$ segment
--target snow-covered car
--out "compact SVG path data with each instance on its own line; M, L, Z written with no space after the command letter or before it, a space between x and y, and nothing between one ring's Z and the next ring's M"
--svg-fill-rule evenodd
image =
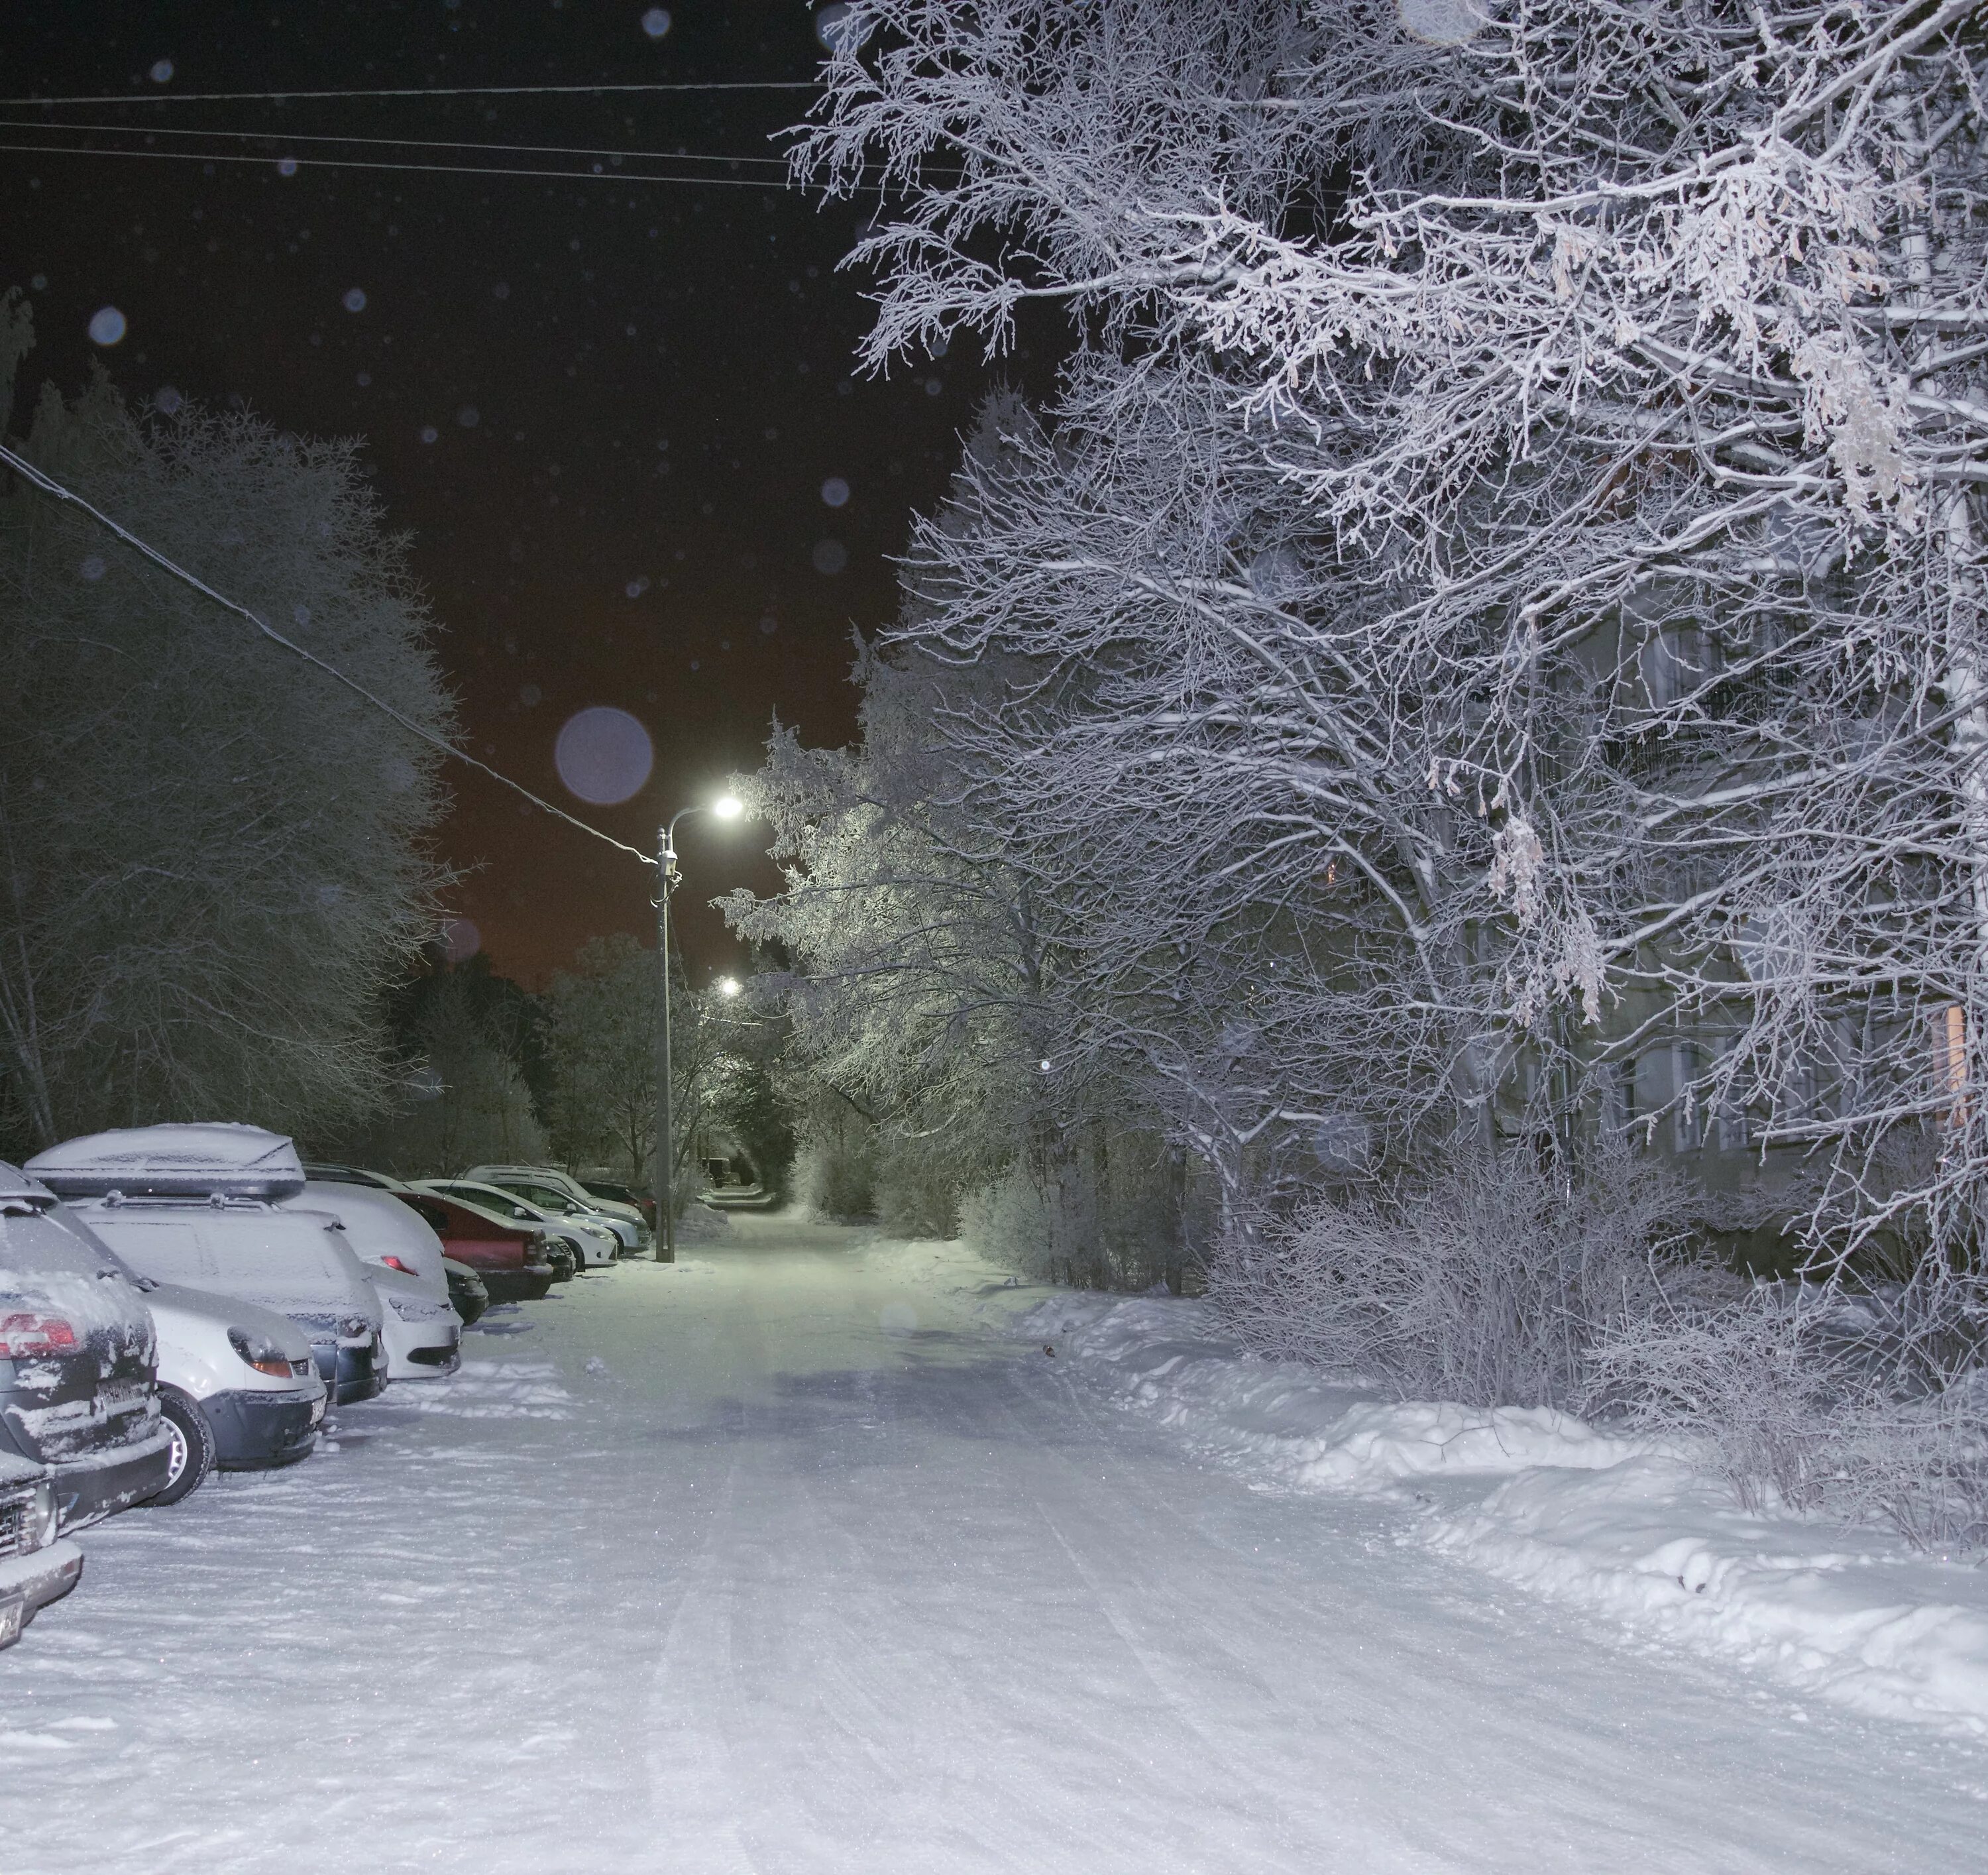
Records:
M307 1178L302 1195L282 1207L331 1215L363 1263L383 1306L383 1327L389 1380L438 1379L454 1373L460 1366L461 1318L452 1303L441 1240L425 1221L391 1192L355 1183Z
M492 1301L490 1290L475 1267L448 1254L434 1220L424 1217L418 1208L405 1201L411 1187L404 1181L385 1173L333 1163L312 1163L305 1165L307 1196L318 1196L325 1208L340 1209L331 1200L334 1193L357 1192L376 1195L381 1201L370 1214L380 1221L386 1233L401 1239L377 1257L357 1236L354 1244L363 1257L397 1268L425 1271L431 1243L445 1293L465 1326L475 1323L487 1310ZM417 1234L411 1237L401 1236L401 1227L385 1207L389 1200L416 1221Z
M155 1281L252 1302L289 1317L307 1336L314 1365L338 1405L372 1398L387 1384L384 1305L335 1219L326 1213L283 1208L282 1200L301 1195L304 1179L289 1140L256 1127L211 1123L120 1129L66 1142L30 1161L32 1174L70 1201L73 1212L132 1269Z
M51 1468L0 1452L0 1650L13 1644L40 1610L71 1592L81 1576L84 1559L76 1543L60 1536L59 1488Z
M187 1473L150 1502L168 1504L196 1487L208 1469L265 1471L301 1461L313 1450L330 1397L304 1332L289 1317L235 1298L158 1282L147 1288L144 1298L157 1330L161 1410L180 1427Z
M49 1469L62 1528L76 1528L152 1497L167 1483L173 1435L161 1414L155 1383L156 1342L152 1321L138 1291L121 1273L103 1271L98 1258L49 1216L56 1201L48 1189L14 1166L0 1163L0 1455Z
M613 1230L625 1251L632 1252L647 1248L654 1239L640 1209L635 1205L593 1195L573 1176L556 1169L524 1166L485 1165L472 1167L457 1176L460 1180L495 1186L553 1212L597 1220Z
M573 1247L582 1268L611 1267L622 1249L619 1237L606 1220L588 1216L570 1205L555 1210L496 1185L467 1180L439 1179L421 1182L423 1189L473 1205L516 1222L539 1225L551 1236L563 1237Z
M286 1315L235 1298L157 1281L130 1268L71 1206L58 1200L48 1215L76 1237L103 1267L121 1275L140 1291L156 1332L157 1388L161 1414L176 1435L167 1486L145 1502L149 1508L169 1505L191 1494L211 1471L273 1469L303 1460L313 1450L329 1398L304 1332Z
M306 1169L303 1191L296 1199L285 1201L285 1208L327 1212L337 1218L355 1252L365 1262L396 1271L414 1278L439 1301L448 1298L445 1251L431 1226L390 1190L353 1182L316 1178Z
M373 1266L369 1279L382 1305L387 1378L390 1381L441 1379L458 1370L462 1322L446 1294L438 1298L424 1281L397 1270Z

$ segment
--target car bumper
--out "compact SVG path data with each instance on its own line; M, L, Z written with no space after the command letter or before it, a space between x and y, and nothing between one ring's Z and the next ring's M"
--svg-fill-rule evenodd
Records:
M330 1404L343 1405L361 1402L377 1396L387 1385L384 1349L376 1352L374 1346L313 1342L312 1352L314 1364L330 1396Z
M393 1383L446 1378L457 1371L460 1365L459 1341L461 1326L452 1312L444 1322L407 1322L395 1318L388 1321L382 1332L387 1354L386 1376Z
M29 1555L0 1561L0 1649L11 1644L41 1609L69 1594L80 1579L84 1560L82 1551L73 1541L61 1539Z
M550 1265L535 1265L519 1270L491 1270L482 1272L482 1279L492 1302L515 1302L543 1299L553 1284L553 1273Z
M462 1325L467 1327L477 1321L487 1309L492 1300L487 1285L481 1283L474 1291L452 1283L450 1291L450 1299Z
M326 1397L322 1392L282 1392L242 1389L214 1393L199 1401L215 1436L217 1464L224 1470L270 1470L294 1463L308 1456L314 1446Z
M172 1430L162 1420L144 1443L88 1462L49 1461L60 1510L60 1527L64 1532L100 1521L151 1497L165 1487L171 1474Z

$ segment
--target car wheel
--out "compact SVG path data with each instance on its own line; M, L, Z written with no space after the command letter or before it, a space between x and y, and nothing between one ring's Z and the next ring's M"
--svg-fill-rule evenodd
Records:
M178 1389L161 1388L159 1393L161 1416L171 1429L173 1436L168 1482L161 1491L144 1501L145 1508L163 1508L179 1502L198 1487L214 1468L217 1450L211 1427L198 1404Z

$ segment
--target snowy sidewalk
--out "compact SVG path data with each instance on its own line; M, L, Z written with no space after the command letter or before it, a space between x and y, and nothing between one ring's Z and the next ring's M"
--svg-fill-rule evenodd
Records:
M1013 1870L1022 1875L1395 1875L1396 1871L1915 1870L1975 1863L1988 1820L1988 1758L1978 1745L1833 1710L1720 1666L1641 1650L1411 1537L1412 1504L1266 1487L1145 1412L1126 1413L1094 1362L1049 1355L1011 1325L1043 1292L1012 1291L957 1246L867 1244L857 1234L742 1217L726 1244L583 1280L468 1339L472 1366L454 1383L342 1413L338 1448L285 1475L221 1480L175 1511L130 1515L88 1535L85 1586L0 1662L0 1833L8 1875L272 1872L323 1858L377 1870L477 1870L488 1875L936 1875Z

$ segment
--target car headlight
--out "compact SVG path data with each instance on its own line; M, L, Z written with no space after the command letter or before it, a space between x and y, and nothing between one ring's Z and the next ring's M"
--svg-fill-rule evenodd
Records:
M272 1377L289 1380L293 1376L294 1365L282 1348L270 1336L233 1327L228 1330L228 1341L239 1357L252 1369Z
M32 1487L25 1521L27 1551L32 1552L46 1547L57 1540L59 1527L59 1509L53 1481L41 1481Z

